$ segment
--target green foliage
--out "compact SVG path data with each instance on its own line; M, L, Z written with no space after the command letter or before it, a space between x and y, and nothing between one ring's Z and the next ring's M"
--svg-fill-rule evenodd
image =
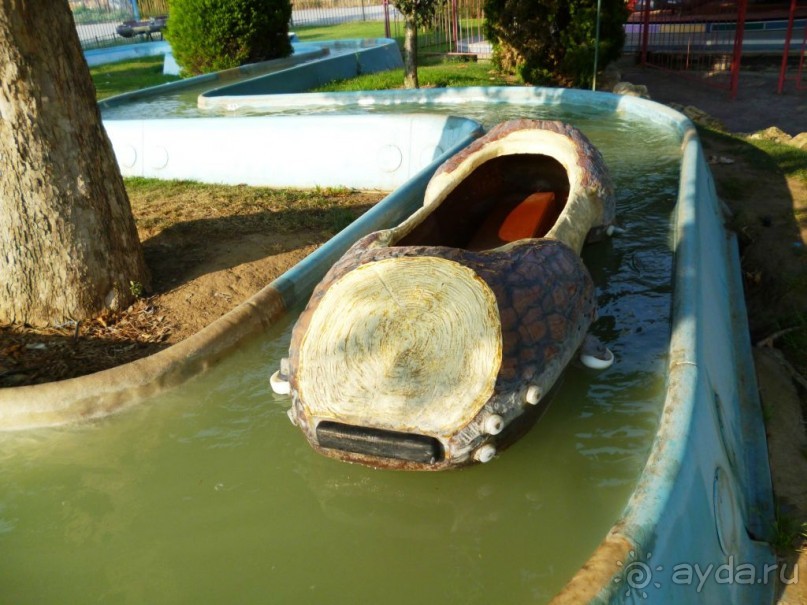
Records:
M171 43L174 56L185 74L196 75L236 67L240 65L277 58L289 55L292 49L288 37L288 25L291 15L291 4L289 0L172 0L166 36Z
M446 0L391 0L391 4L404 16L406 20L411 21L418 27L427 27L431 25L438 10L442 7Z
M485 32L494 47L494 59L502 69L517 72L525 82L533 84L585 86L590 85L593 75L597 6L596 0L485 0L484 8L486 17ZM602 0L601 7L599 60L600 69L620 56L625 38L624 27L628 14L624 0Z
M131 294L136 298L141 298L144 294L144 287L141 282L137 281L131 281L130 279L129 285Z
M137 2L141 18L145 19L151 17L166 15L169 13L169 4L168 0L138 0Z
M92 8L81 5L72 7L73 18L76 24L90 24L107 22L112 21L123 21L132 19L131 13L124 10L112 10L100 8Z
M803 540L807 539L807 523L801 522L793 516L783 513L777 506L777 514L773 526L771 544L776 552L781 556L787 556L793 554L801 544Z

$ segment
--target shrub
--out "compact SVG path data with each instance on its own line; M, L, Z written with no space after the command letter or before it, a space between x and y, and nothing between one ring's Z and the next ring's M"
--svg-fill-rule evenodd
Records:
M591 84L593 73L596 19L596 0L485 0L485 34L494 46L494 60L502 70L518 72L524 82L532 84L585 86ZM602 0L600 30L599 67L603 67L620 56L625 38L624 27L628 14L624 0Z
M171 0L166 38L170 41L175 59L186 75L196 75L230 68L245 64L272 59L289 55L292 50L288 37L288 26L291 15L291 0Z

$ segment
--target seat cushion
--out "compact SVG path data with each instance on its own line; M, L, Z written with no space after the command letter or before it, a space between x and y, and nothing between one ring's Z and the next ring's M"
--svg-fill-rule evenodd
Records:
M481 250L493 248L522 239L543 237L552 227L560 214L561 209L554 192L537 192L524 197L520 196L514 200L506 200L494 208L469 242L468 249L475 250Z

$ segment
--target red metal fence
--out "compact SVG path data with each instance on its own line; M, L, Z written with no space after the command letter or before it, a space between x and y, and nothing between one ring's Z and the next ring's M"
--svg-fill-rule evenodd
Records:
M638 52L642 64L663 69L673 70L698 78L709 85L725 88L735 95L743 46L747 0L739 0L732 2L705 2L701 0L638 0L626 26L626 49Z
M483 30L484 14L482 8L483 0L448 0L438 14L433 27L418 31L419 48L425 52L461 54L471 54L484 58L491 56L491 45L484 39ZM167 0L71 0L71 6L82 46L86 48L143 41L143 36L124 38L116 33L116 27L126 20L143 19L167 13L168 7ZM305 27L334 25L355 22L377 22L384 25L385 36L403 38L404 23L402 16L388 0L294 0L290 25L292 29Z
M800 64L795 77L796 88L800 90L804 66L805 32L807 28L807 4L799 0L750 2L746 0L719 1L711 0L636 0L626 30L626 50L637 52L642 64L663 69L672 70L710 85L728 90L733 98L738 88L741 63L743 59L761 55L775 56L782 52L782 74L780 78L780 93L784 83L787 66L792 62L790 49L800 52Z
M489 58L492 52L490 43L484 38L483 27L484 21L483 0L447 0L437 15L433 26L418 32L418 48L424 52L429 53L474 55L480 58ZM403 36L403 20L399 14L394 20L392 30L394 36Z
M807 87L802 85L805 66L805 54L807 50L807 16L803 15L800 21L801 31L801 36L800 53L797 46L799 38L798 32L799 28L797 0L791 0L791 3L788 16L788 22L784 44L777 92L781 95L784 91L786 81L790 80L794 80L796 90L805 90ZM796 48L799 53L798 67L795 77L791 78L787 77L791 55L791 49Z

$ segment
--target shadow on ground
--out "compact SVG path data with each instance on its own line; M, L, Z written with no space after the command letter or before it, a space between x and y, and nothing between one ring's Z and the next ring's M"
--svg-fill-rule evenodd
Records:
M281 254L304 247L323 243L349 224L369 208L370 203L346 207L342 206L318 209L288 210L192 220L175 224L143 242L146 261L152 272L152 286L155 293L165 292L207 274L232 268L242 264ZM299 226L290 230L289 224Z

